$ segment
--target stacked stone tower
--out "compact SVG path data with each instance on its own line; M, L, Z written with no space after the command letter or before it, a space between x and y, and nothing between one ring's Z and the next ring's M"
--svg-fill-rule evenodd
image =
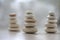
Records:
M37 31L36 27L35 29L36 23L35 25L36 21L32 13L28 11L28 13L27 11L25 18L26 16L25 21L25 29L22 30L26 33L32 34L30 33L36 33Z
M46 32L49 33L56 33L57 31L57 22L54 12L50 12L48 16L48 23L46 25Z
M17 23L16 16L16 15L17 14L13 13L9 15L10 17L10 25L9 30L12 31L19 31L19 27Z

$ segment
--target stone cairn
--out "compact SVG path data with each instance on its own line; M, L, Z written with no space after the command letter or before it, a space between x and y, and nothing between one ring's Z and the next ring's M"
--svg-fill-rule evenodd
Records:
M57 31L57 22L54 12L50 12L48 16L48 23L44 26L46 26L46 32L49 33L56 33Z
M36 24L36 21L33 15L30 11L27 11L26 15L25 18L26 16L25 21L25 28L23 30L24 32L29 34L33 34L37 32L37 28L35 28Z
M17 23L16 16L16 15L17 14L13 13L9 15L10 17L10 25L9 30L12 31L19 31L19 27Z

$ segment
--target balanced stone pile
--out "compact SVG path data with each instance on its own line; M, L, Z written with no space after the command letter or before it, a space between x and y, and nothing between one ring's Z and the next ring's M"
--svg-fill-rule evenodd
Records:
M57 31L57 21L54 13L52 12L50 12L48 16L48 23L44 26L46 26L46 32L49 33L56 33Z
M19 31L19 27L17 23L16 16L16 15L17 14L13 13L9 15L10 17L10 25L9 30L12 31Z
M34 33L38 32L37 31L36 27L35 29L36 23L35 25L36 21L32 13L28 11L25 17L26 17L25 20L25 28L22 30L26 33L30 33L28 34Z

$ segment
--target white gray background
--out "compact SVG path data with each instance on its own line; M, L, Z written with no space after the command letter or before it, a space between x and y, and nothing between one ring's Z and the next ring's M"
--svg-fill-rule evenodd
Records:
M44 30L45 28L45 24L47 20L47 15L49 14L49 10L50 11L56 12L55 13L58 21L59 17L58 19L60 11L60 6L59 8L60 5L59 4L60 0L1 0L2 2L2 4L0 8L0 40L59 40L60 35L60 31L58 30L57 34L46 34ZM18 33L10 32L8 31L9 23L9 14L13 12L17 14L17 21L18 19L17 23L21 26L19 27L24 28L24 20L25 16L24 18L25 14L25 12L28 10L32 10L32 12L35 17L37 21L37 26L36 26L39 31L36 35L32 35L24 34L20 32ZM60 29L59 26L58 29ZM6 34L6 35L5 36L5 34Z
M22 26L24 19L23 21L25 14L24 16L25 12L25 11L30 10L32 10L33 16L34 14L38 23L39 26L40 24L42 21L42 20L45 21L47 19L45 19L47 16L49 12L50 11L51 11L55 12L57 19L60 11L59 10L59 3L60 1L58 0L2 0L2 6L0 12L1 10L0 15L0 20L3 20L0 22L4 23L4 22L8 23L7 19L8 21L9 19L8 20L9 13L15 12L16 13L19 20L20 21L22 22L19 22L21 25ZM2 25L1 23L1 27L5 27ZM6 25L5 23L4 25Z

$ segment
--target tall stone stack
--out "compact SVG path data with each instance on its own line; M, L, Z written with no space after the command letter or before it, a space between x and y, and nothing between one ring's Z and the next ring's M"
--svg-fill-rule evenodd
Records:
M44 26L46 26L46 32L49 33L56 33L57 31L57 22L54 12L50 12L48 16L48 23Z
M25 28L23 30L24 32L29 34L33 34L37 32L37 29L35 28L36 24L35 25L36 21L32 13L28 11L25 17L26 17L25 20Z
M17 14L13 13L9 15L10 17L10 25L9 30L12 31L19 31L19 27L17 23L16 16L16 15Z

